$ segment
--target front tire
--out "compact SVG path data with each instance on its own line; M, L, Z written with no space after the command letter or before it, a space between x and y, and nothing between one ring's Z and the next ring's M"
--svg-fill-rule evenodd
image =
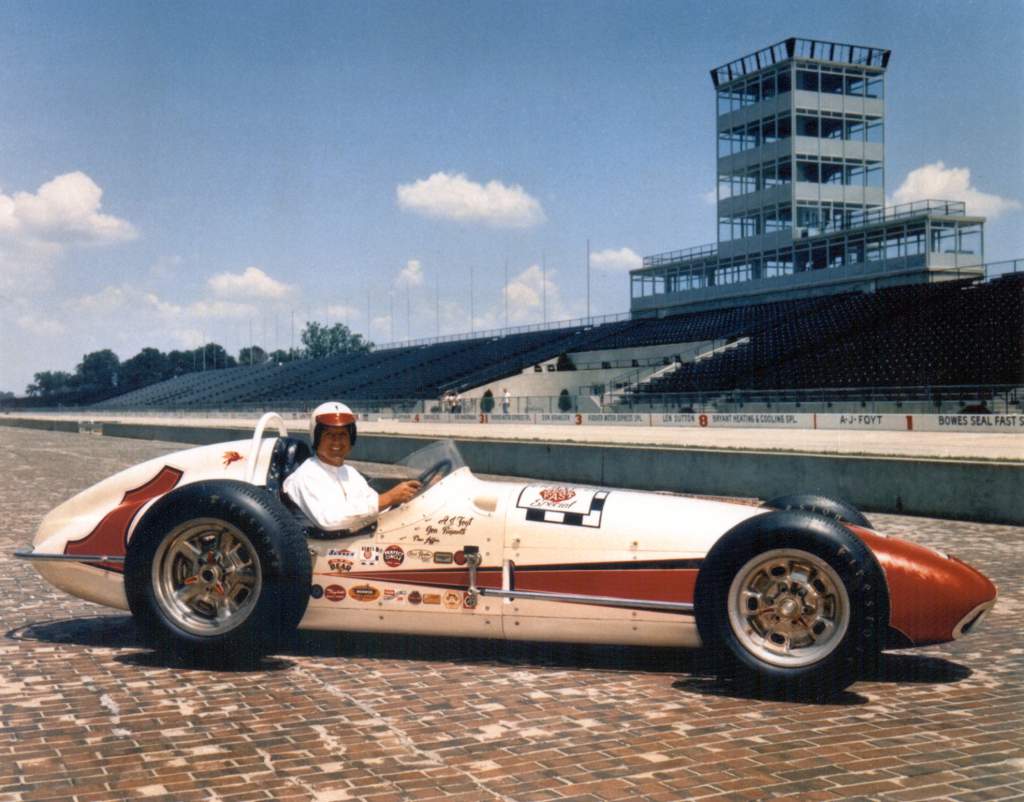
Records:
M695 599L698 628L704 645L716 654L722 673L732 675L762 695L824 698L843 690L876 665L888 624L888 595L882 571L871 551L841 524L823 516L807 512L779 511L751 517L725 534L710 551L698 576Z
M281 503L265 489L242 482L222 480L189 484L162 497L143 518L129 542L125 565L125 589L131 611L143 631L160 646L170 647L187 657L227 659L257 656L272 650L295 630L308 605L311 571L310 557L303 532Z
M760 505L766 508L780 510L801 510L821 514L839 521L870 529L874 529L871 523L856 507L844 500L816 494L791 494L771 499Z

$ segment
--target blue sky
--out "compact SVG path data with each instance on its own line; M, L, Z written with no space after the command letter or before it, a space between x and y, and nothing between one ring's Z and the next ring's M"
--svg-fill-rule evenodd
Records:
M6 3L0 12L0 387L20 393L38 369L72 370L84 353L109 346L124 360L148 344L168 351L215 339L234 353L252 338L266 348L288 347L307 319L344 323L380 342L504 326L506 296L511 325L584 316L586 241L594 252L590 312L599 316L628 310L628 270L640 256L714 241L715 209L706 199L715 176L714 101L709 69L792 35L891 48L887 79L886 192L901 201L915 196L963 198L987 216L987 261L1024 257L1024 67L1024 3L935 1L917 3L395 2L351 3Z

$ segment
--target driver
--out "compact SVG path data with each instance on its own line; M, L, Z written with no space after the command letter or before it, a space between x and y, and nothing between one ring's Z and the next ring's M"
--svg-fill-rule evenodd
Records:
M321 529L330 532L345 530L353 533L374 522L382 509L411 500L420 488L420 482L413 480L403 482L380 494L374 491L359 472L344 463L357 438L355 416L349 407L338 402L327 402L317 407L310 416L310 430L315 456L305 461L284 481L283 490L305 515Z

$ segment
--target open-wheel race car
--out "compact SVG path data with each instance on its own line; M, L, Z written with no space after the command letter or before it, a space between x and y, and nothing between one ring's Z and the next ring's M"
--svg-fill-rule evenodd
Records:
M845 503L818 496L792 496L757 505L557 483L486 482L472 475L452 441L437 442L403 459L398 473L421 480L422 490L405 504L382 511L375 525L356 532L318 530L293 507L280 489L284 480L311 452L305 440L288 436L282 418L270 412L260 420L251 439L187 449L138 464L85 490L50 512L40 524L31 549L18 550L54 586L89 601L131 611L141 628L159 644L196 655L269 652L296 628L712 649L723 673L749 680L762 692L826 695L843 689L870 670L881 650L952 641L974 628L996 602L996 588L984 575L952 556L875 532L862 514ZM276 423L280 436L263 436Z

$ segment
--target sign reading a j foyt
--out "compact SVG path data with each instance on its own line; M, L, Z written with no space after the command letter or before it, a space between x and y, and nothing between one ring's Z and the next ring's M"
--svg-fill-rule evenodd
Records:
M595 489L554 485L529 485L520 492L516 507L526 510L525 519L531 521L590 527L596 528L600 527L603 508L609 491Z

